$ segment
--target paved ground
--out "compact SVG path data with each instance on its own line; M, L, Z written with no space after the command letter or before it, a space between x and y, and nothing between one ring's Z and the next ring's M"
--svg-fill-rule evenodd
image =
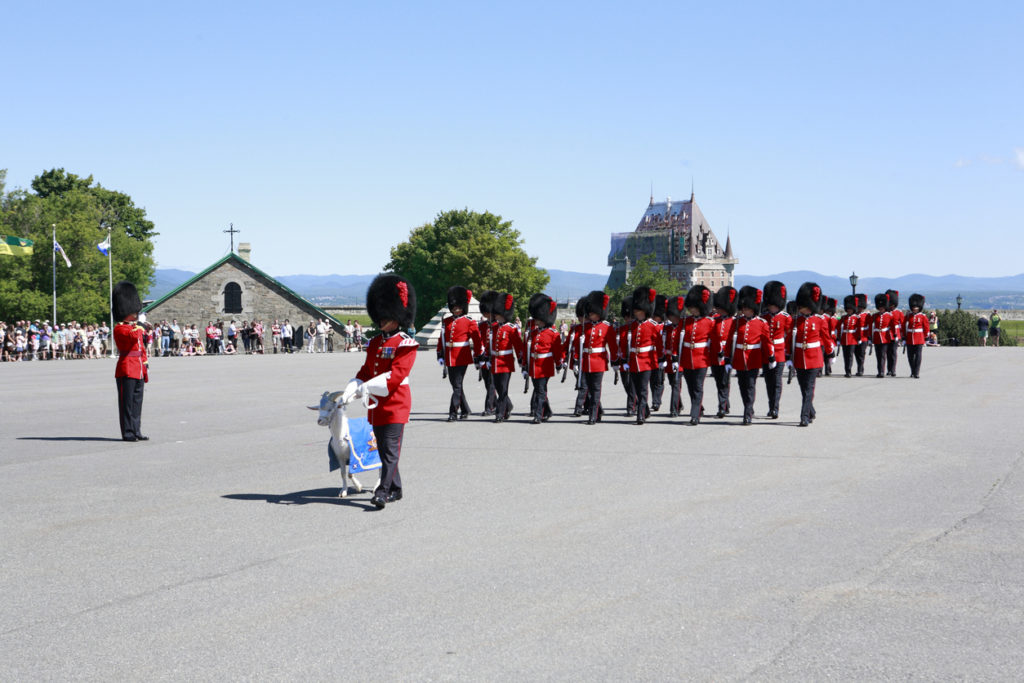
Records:
M784 388L781 419L740 428L737 416L691 428L658 416L641 428L621 418L622 389L605 382L609 419L590 428L569 417L569 383L553 388L557 416L548 424L445 423L447 392L431 354L421 354L413 377L415 414L404 447L405 500L376 512L365 494L341 501L325 460L326 432L308 409L325 389L340 389L358 366L358 355L155 359L142 422L152 442L127 445L118 436L111 360L0 365L0 570L0 680L202 680L342 678L392 680L621 680L1024 679L1024 481L1020 424L1024 393L1024 351L1016 349L926 349L922 380L833 377L819 381L817 422L808 429L796 428L797 384ZM482 384L468 387L474 408L481 408ZM528 404L519 379L514 400L520 409ZM761 384L757 413L767 411Z

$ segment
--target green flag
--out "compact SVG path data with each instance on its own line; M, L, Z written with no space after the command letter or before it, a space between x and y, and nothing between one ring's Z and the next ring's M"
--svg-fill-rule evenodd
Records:
M22 255L33 255L33 241L31 240L20 238L14 236L0 235L0 255L11 255L15 256Z

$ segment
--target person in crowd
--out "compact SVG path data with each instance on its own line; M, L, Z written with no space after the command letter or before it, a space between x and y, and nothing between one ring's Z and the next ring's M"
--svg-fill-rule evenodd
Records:
M993 346L999 347L999 337L1001 318L998 314L997 310L993 308L990 318L990 324L989 335L993 343Z
M938 334L939 330L939 321L937 312L933 310L928 314L929 330L929 335L927 344L931 346L938 346L939 344Z
M977 321L978 335L982 346L987 346L987 342L990 324L989 320L982 314Z

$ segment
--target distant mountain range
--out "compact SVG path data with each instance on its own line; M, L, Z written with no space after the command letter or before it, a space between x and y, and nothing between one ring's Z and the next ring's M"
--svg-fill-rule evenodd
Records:
M934 276L922 274L910 274L895 278L862 277L858 280L857 291L873 296L888 289L901 291L901 304L911 292L925 295L929 307L955 308L957 295L963 296L962 308L975 309L995 308L1004 309L1024 309L1024 274L1004 277L970 277L955 275ZM318 305L362 304L365 300L365 293L374 275L297 275L275 276L278 281ZM792 297L801 283L811 281L818 283L827 295L840 299L852 291L848 278L824 275L810 271L790 271L782 273L763 275L737 274L734 279L737 288L747 285L762 287L767 280L779 280L786 284ZM609 275L548 269L550 281L545 291L557 300L575 299L593 290L603 289ZM147 295L147 299L158 299L193 277L196 273L175 269L156 269L155 284Z

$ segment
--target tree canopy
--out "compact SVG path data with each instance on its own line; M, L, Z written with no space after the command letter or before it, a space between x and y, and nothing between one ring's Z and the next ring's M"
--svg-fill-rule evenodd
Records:
M543 291L549 280L546 271L536 266L536 257L530 257L523 249L520 233L511 227L513 223L488 212L480 213L464 209L439 213L435 220L412 230L408 240L393 247L385 270L404 276L413 284L417 294L417 329L429 321L445 304L448 287L459 285L469 288L477 295L484 290L491 289L510 293L515 297L518 313L525 317L528 300L532 294Z
M60 320L99 321L107 318L109 311L107 258L96 247L111 231L113 279L133 281L143 296L150 288L155 269L152 238L157 234L144 209L137 207L128 195L93 184L92 176L82 178L61 168L46 171L31 181L32 191L18 190L6 193L0 181L0 233L34 240L32 256L0 256L0 319L47 319L51 317L53 290L52 252L54 224L58 242L73 264L69 269L58 254L56 271L57 313Z
M678 296L685 293L682 283L672 278L667 271L657 268L654 254L648 254L641 257L630 271L623 285L614 290L606 288L606 292L609 296L609 315L618 316L623 299L631 294L638 287L644 286L652 288L659 294L670 296Z

